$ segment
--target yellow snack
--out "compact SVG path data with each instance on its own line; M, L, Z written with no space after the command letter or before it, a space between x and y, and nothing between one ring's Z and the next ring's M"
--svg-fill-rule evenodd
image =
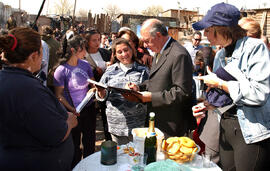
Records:
M197 152L198 150L198 148L196 147L194 148L193 149L193 153Z
M185 146L181 146L180 151L185 154L192 154L193 150L193 148L189 148Z
M178 137L171 137L166 140L168 144L175 143L173 142L178 142L179 138L178 140Z
M179 150L180 148L180 144L177 142L173 143L172 145L170 144L167 149L168 153L171 155L176 154Z
M181 137L179 138L180 140L181 145L191 148L193 147L197 147L196 146L195 142L191 139L187 137Z
M134 153L135 151L133 147L127 147L129 148L125 148L123 149L124 153L129 154L130 153Z
M168 158L173 159L171 160L176 160L181 158L184 154L180 152L179 153L172 155L168 154Z
M194 157L194 155L198 152L199 148L198 148L193 140L187 137L171 137L162 142L162 147L161 145L162 150L164 150L166 157L167 158L171 159L179 163L183 163L188 161L192 161Z

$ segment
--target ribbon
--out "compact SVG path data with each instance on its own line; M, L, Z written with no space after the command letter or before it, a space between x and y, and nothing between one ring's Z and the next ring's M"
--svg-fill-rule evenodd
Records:
M11 48L11 51L14 51L17 46L17 41L16 37L12 34L8 34L8 36L12 37L14 40L14 42Z

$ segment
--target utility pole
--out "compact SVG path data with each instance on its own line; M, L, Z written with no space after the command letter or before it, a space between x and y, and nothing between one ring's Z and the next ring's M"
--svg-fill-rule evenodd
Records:
M47 0L47 6L46 15L48 15L49 11L49 0Z
M181 26L181 22L180 9L181 11L180 1L179 0L177 1L178 7L178 14L179 24L179 28Z
M76 4L77 0L75 0L73 13L72 22L74 25L75 21L75 16Z
M21 0L19 0L19 10L21 13Z

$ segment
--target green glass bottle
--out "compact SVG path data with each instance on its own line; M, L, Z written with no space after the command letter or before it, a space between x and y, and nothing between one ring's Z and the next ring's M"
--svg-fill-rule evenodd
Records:
M149 126L146 138L145 137L144 149L144 153L148 155L146 164L148 164L152 162L155 162L156 160L157 143L157 139L154 125L154 121L155 113L152 112L148 115L150 115L149 122Z

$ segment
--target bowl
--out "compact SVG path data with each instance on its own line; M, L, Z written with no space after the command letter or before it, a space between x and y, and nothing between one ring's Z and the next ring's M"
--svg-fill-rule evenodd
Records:
M169 141L163 140L162 145L162 152L164 153L165 157L165 159L169 159L173 160L178 163L180 163L191 162L194 158L199 152L200 151L200 147L192 140L193 141L192 143L194 144L184 144L180 142L178 137L174 137L176 138L172 141Z

